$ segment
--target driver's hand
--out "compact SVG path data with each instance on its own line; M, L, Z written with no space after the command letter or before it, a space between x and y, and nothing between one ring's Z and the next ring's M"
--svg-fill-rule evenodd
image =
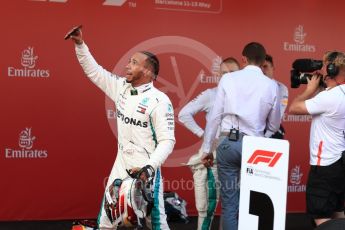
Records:
M83 43L82 35L82 31L81 30L82 26L76 26L78 27L74 27L66 34L65 39L69 39L69 38L75 42L75 43L80 45L81 44Z

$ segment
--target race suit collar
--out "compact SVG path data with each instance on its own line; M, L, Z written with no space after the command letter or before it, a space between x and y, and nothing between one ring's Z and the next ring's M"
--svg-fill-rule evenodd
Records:
M150 81L149 83L141 85L137 87L134 88L140 93L143 93L151 89L153 85L152 81L151 83Z

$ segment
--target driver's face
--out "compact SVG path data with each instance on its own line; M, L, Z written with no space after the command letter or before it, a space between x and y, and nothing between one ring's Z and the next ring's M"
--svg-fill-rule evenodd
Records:
M263 65L262 64L261 68L264 74L270 78L273 78L274 67L273 67L272 63L271 63L267 61L265 61Z
M130 58L128 63L126 67L126 75L125 75L127 83L132 83L132 85L136 85L137 81L138 83L144 75L144 71L146 70L146 60L147 56L145 54L141 53L137 52L139 53L136 53Z
M232 72L239 70L239 66L235 63L222 63L220 66L220 74L223 75L227 73Z

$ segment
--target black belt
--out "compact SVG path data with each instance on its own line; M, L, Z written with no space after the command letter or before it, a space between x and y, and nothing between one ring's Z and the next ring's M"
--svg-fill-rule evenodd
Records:
M230 132L221 132L219 136L221 137L222 136L229 136ZM239 131L240 137L242 135L243 136L247 135L247 134L240 132Z
M235 133L227 132L222 132L220 133L220 137L223 136L228 137L229 142L230 141L233 141L237 142L238 141L242 141L243 137L247 134L238 131L237 135L235 131Z

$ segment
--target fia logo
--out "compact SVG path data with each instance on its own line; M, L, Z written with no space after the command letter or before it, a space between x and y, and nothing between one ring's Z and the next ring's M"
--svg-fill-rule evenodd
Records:
M300 165L296 165L295 167L291 169L290 182L292 184L299 185L301 183L301 179L303 175L304 174L300 172Z
M38 59L38 56L35 56L33 51L34 49L33 47L29 47L23 51L22 54L21 63L23 67L25 67L30 68L30 69L35 67L36 60Z
M246 171L248 175L253 175L254 173L254 169L251 167L247 167Z
M25 128L24 130L20 132L19 139L19 147L27 149L31 149L33 146L33 142L36 138L35 136L31 136L31 128Z
M294 36L294 41L299 44L303 44L304 42L304 38L305 38L307 34L305 32L304 34L304 29L302 25L298 25L295 29Z

